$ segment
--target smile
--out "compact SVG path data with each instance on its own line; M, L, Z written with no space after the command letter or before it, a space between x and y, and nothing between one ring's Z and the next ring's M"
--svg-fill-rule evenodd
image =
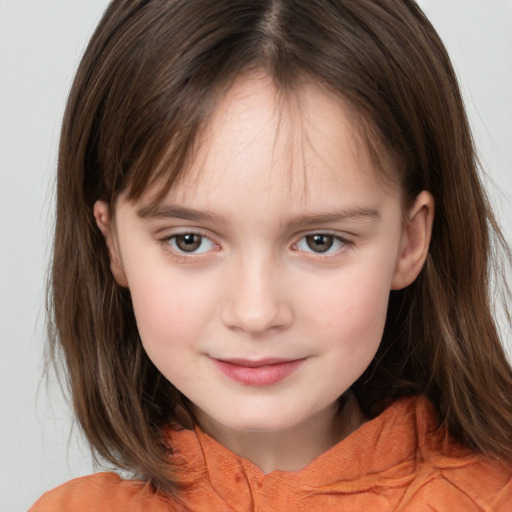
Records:
M224 375L231 379L248 386L261 387L275 384L285 379L298 369L300 365L304 362L306 358L289 360L277 359L270 359L255 361L236 359L223 360L219 359L212 359L215 365L220 371Z

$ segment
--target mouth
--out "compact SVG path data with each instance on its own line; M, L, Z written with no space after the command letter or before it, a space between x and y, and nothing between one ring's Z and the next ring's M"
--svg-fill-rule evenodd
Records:
M256 360L234 359L220 359L212 358L212 360L219 371L225 376L242 384L255 387L261 387L275 384L285 379L297 370L307 358L295 359L270 359Z

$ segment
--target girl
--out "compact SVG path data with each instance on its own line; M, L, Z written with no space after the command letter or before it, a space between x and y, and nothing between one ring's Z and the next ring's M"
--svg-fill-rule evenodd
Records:
M31 511L110 511L471 510L509 511L512 507L512 373L499 341L489 304L490 248L510 256L479 182L472 142L457 83L446 52L434 30L413 0L133 0L115 0L108 8L85 53L70 96L61 137L56 228L52 280L51 348L55 357L64 354L77 418L96 453L134 476L126 481L111 472L75 480L41 497Z

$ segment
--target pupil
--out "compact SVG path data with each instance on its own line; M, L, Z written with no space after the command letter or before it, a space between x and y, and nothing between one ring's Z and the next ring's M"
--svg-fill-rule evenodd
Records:
M316 252L325 252L329 250L333 245L334 239L332 235L325 235L318 234L314 235L310 235L306 237L306 241L309 248Z
M192 252L196 250L200 247L202 240L202 236L194 234L183 234L185 235L180 235L176 237L176 244L179 248L181 250L185 252Z

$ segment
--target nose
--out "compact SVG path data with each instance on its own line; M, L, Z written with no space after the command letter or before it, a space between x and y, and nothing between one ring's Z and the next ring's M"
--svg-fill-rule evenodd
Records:
M223 322L228 328L255 336L267 333L280 331L289 327L293 320L292 298L283 279L282 270L274 264L253 258L240 262L230 273L229 279L225 282L225 292L222 312Z

